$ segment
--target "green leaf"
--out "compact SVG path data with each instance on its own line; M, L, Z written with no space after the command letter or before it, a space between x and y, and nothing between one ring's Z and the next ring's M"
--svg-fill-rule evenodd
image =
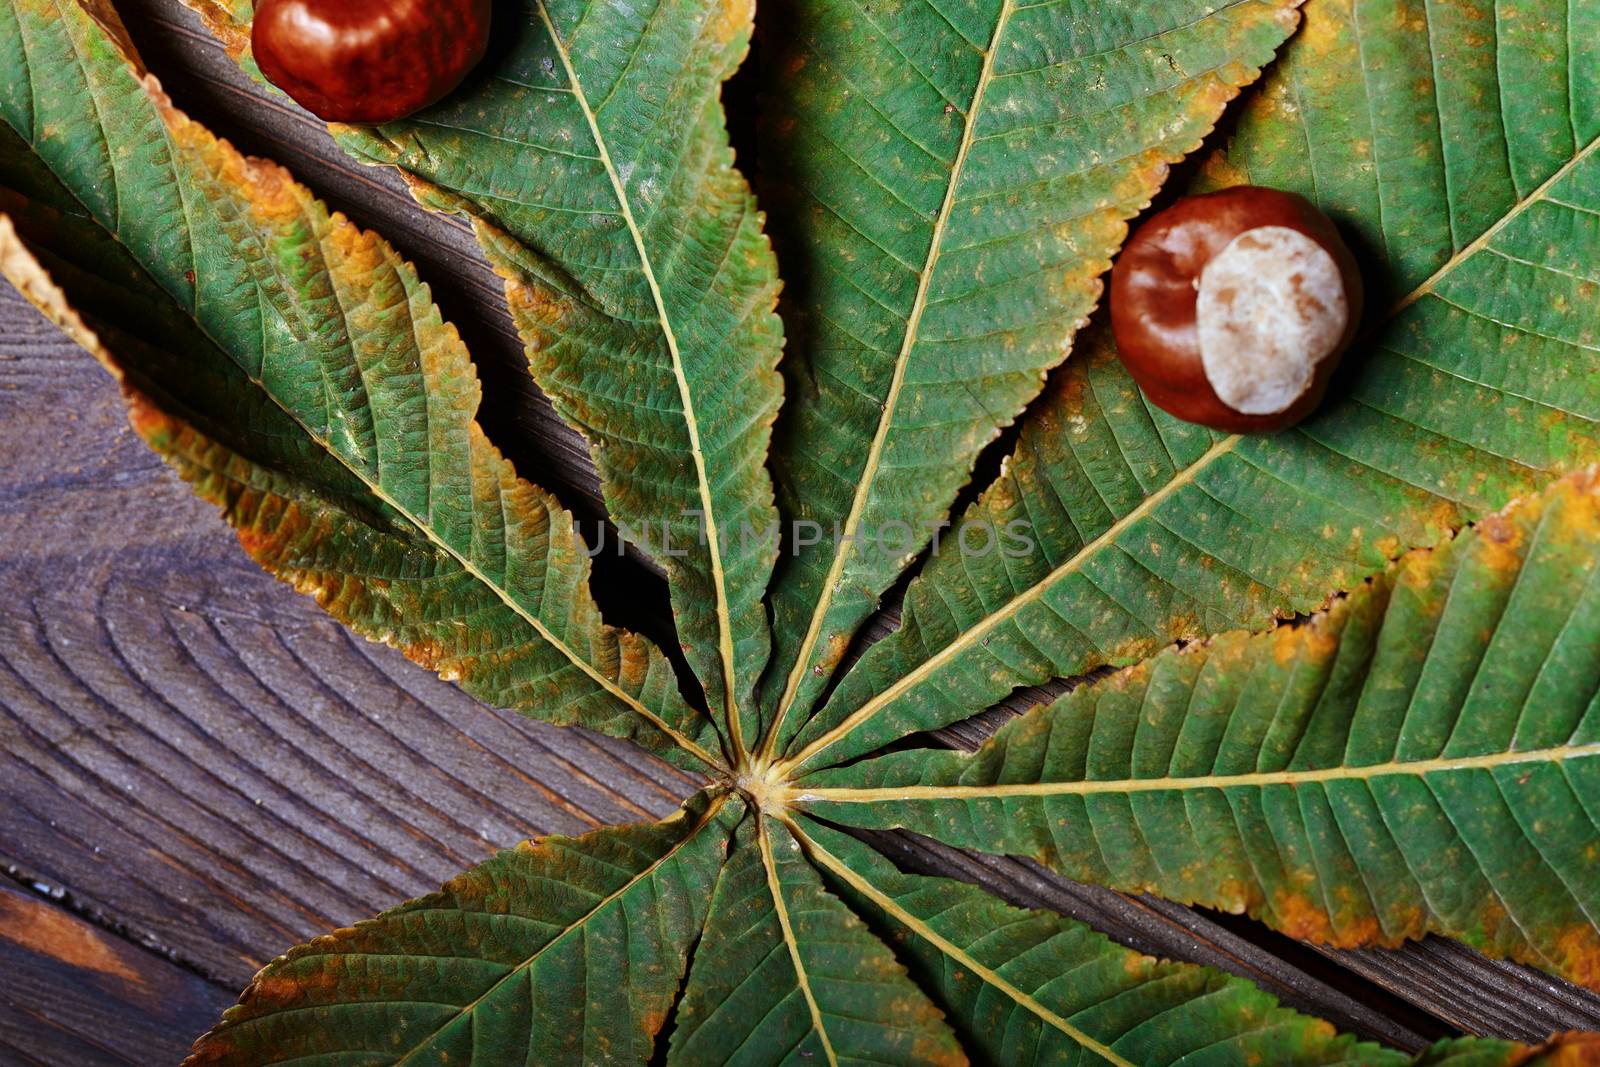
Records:
M1531 1048L1509 1042L1470 1038L1440 1042L1417 1058L1416 1067L1583 1067L1600 1061L1600 1040L1593 1034L1570 1033L1558 1035L1545 1044Z
M1338 1035L1325 1023L1281 1007L1249 983L1208 968L1159 961L1116 945L1081 924L1051 913L1010 907L978 888L950 879L907 874L860 842L802 816L795 826L808 851L842 895L905 953L914 976L947 1013L970 1054L986 1064L1065 1063L1150 1067L1264 1063L1280 1067L1341 1064L1393 1067L1413 1062L1409 1056ZM1509 1042L1471 1039L1438 1045L1417 1062L1455 1067L1547 1061L1524 1059L1528 1050ZM1594 1045L1574 1040L1580 1054Z
M453 879L441 892L403 904L377 917L294 949L264 968L217 1028L198 1040L188 1065L247 1065L288 1060L329 1063L537 1063L646 1062L681 981L685 956L706 917L707 898L743 805L736 799L701 800L664 822L598 830L578 838L549 837L509 850Z
M763 603L771 546L690 553L672 579L690 658L728 719L724 760L712 721L688 708L659 652L599 622L570 517L513 473L473 423L479 391L466 353L410 267L268 163L246 159L170 108L101 0L0 0L0 268L123 380L138 430L237 525L249 551L360 632L395 643L485 699L641 740L716 778L672 820L527 845L464 874L439 893L301 947L269 966L197 1050L194 1063L933 1062L1237 1065L1408 1062L1282 1009L1241 981L1121 950L1060 916L1019 911L959 883L909 875L797 807L872 826L905 821L972 847L1036 852L1082 877L1260 912L1292 933L1355 944L1442 930L1595 984L1600 744L1600 488L1576 480L1354 593L1305 625L1175 651L1008 728L977 758L911 752L791 780L929 720L870 715L824 721L783 762L747 758L758 722L749 695L769 651ZM471 215L558 404L593 432L612 505L622 520L698 501L720 522L774 514L762 466L776 393L775 278L748 192L730 168L716 90L745 47L747 6L533 7L501 32L501 62L440 109L379 131L336 130L353 150L402 166L425 204ZM957 141L922 222L868 242L922 242L925 269L879 380L896 391L882 419L838 415L878 445L834 448L869 474L826 503L872 517L917 477L936 497L965 479L973 451L1026 400L1046 364L1039 337L1067 335L1123 222L1286 29L1286 5L1244 0L1220 11L1110 2L1073 21L1058 4L1001 6L972 54L944 47L982 22L955 9L827 10L784 75L845 113L861 103L830 79L850 66L829 40L886 80L953 79L976 62L968 105L944 132ZM1478 431L1524 442L1539 426L1551 462L1460 475L1459 494L1395 488L1353 464L1332 498L1289 499L1282 542L1257 538L1261 569L1290 566L1308 592L1406 545L1403 502L1445 529L1471 509L1583 454L1575 420L1530 410ZM1574 354L1564 373L1587 373L1572 350L1501 325L1427 333L1485 253L1577 254L1591 216L1557 211L1567 230L1518 230L1559 197L1594 187L1586 148L1528 191L1529 153L1508 155L1520 206L1475 246L1450 247L1399 319L1419 349L1478 359L1503 396L1558 394L1517 352ZM1107 549L1179 486L1202 485L1206 454L1249 456L1251 447L1140 416L1105 352L1067 374L1121 405L1103 420L1040 415L1022 436L1038 472L1067 472L1061 446L1090 431L1146 456L1137 494L1115 494L1116 469L1076 450L1094 492L1050 503L1064 530L1104 487L1110 519L1049 566ZM961 351L962 365L997 365L971 422L950 422L928 328L956 310L1016 343ZM1317 571L1291 533L1347 501L1390 501L1393 531L1341 534L1362 566ZM1532 1049L1489 1039L1446 1043L1416 1062L1454 1066L1600 1063L1600 1044L1583 1036ZM852 555L837 570L857 584L814 617L860 616L891 573ZM1011 650L980 679L940 680L941 713L1037 668ZM1445 373L1405 395L1413 421L1473 418ZM859 150L876 128L801 93L817 124L786 127L795 146L825 127ZM1333 433L1403 464L1426 450L1348 412ZM965 228L1011 253L970 267L987 295L941 289L974 249L946 243ZM1277 603L1228 582L1208 588L1206 625ZM967 202L968 183L1016 181L976 163L1001 152L1041 182ZM239 44L249 0L194 0ZM1432 264L1385 202L1400 273ZM1534 289L1568 307L1540 327L1590 330L1582 294ZM1052 256L1066 280L1042 296L1017 272ZM960 424L957 443L901 467L902 451ZM1277 152L1258 113L1233 156ZM807 328L802 366L816 383L832 357ZM799 227L815 252L840 235L816 212ZM1340 60L1316 20L1303 66ZM1057 629L1027 621L1052 656L1077 656ZM1152 626L1118 646L1130 657L1166 641ZM1027 467L1019 461L977 507L990 508ZM1082 102L1104 92L1117 118ZM894 171L892 156L846 155Z
M1256 916L1292 936L1342 946L1391 945L1429 933L1445 933L1489 954L1533 963L1582 985L1600 986L1600 656L1600 472L1589 471L1481 523L1452 543L1411 553L1388 571L1306 622L1258 635L1236 633L1165 654L1102 683L1086 685L1006 726L974 755L909 751L811 776L797 785L816 814L860 826L906 826L963 847L1034 855L1073 878Z
M252 557L362 634L392 644L485 701L558 723L577 724L635 740L689 768L718 762L712 725L683 701L671 666L648 641L604 625L587 590L589 562L568 515L550 495L520 479L473 421L481 392L465 349L412 269L386 243L328 211L281 169L238 153L171 108L153 80L142 80L110 9L55 0L0 0L0 33L8 43L0 81L0 209L16 215L23 245L7 240L5 272L125 381L134 427L205 497L219 505Z
M1509 7L1482 2L1405 9L1351 0L1314 0L1305 7L1306 26L1252 101L1227 154L1213 162L1209 181L1273 184L1307 194L1343 223L1365 252L1375 315L1321 413L1289 433L1245 438L1217 435L1177 422L1148 406L1113 358L1108 332L1096 329L1029 421L1004 473L945 540L949 546L908 591L901 630L868 653L795 745L811 767L844 761L910 732L946 724L985 709L1014 688L1137 660L1169 642L1311 609L1332 589L1352 586L1409 547L1437 543L1465 521L1485 514L1600 456L1600 324L1591 251L1600 237L1600 67L1582 62L1600 38L1600 3ZM983 551L987 537L1017 521L1034 544L1030 552ZM1436 86L1427 76L1430 47L1451 75Z
M703 940L698 946L672 1039L669 1064L768 1064L813 1059L819 1064L854 1063L903 1064L907 1067L968 1062L937 1009L906 977L905 969L848 908L824 889L817 871L800 853L800 846L782 822L753 815L740 829L713 898Z
M750 0L673 0L647 8L587 0L500 4L494 26L497 59L448 100L410 119L373 129L335 126L335 139L361 160L400 167L423 205L469 216L491 262L505 277L512 316L526 343L535 378L564 418L588 438L612 519L667 568L677 626L692 665L736 744L744 731L730 709L747 706L770 643L763 596L774 559L777 516L765 462L782 388L776 366L782 344L776 266L749 189L733 166L718 92L748 48L753 9ZM190 0L238 54L248 48L249 7Z
M819 0L796 8L778 33L770 95L778 109L765 163L779 215L791 230L788 389L773 462L785 518L815 523L815 539L801 532L772 592L777 647L764 696L782 717L768 746L784 743L802 727L860 623L941 522L981 451L1041 389L1045 372L1063 359L1101 292L1100 277L1126 233L1125 221L1147 206L1172 163L1197 147L1241 85L1249 84L1296 24L1295 0L1108 0L1093 6L992 0L956 5L920 1L879 8L853 0Z

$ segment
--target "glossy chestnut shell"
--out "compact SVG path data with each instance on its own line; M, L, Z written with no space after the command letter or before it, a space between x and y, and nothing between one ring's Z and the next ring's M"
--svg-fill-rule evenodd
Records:
M436 102L452 91L482 58L488 42L492 0L258 0L252 31L252 53L265 76L308 110L327 121L376 124L397 120Z
M1147 220L1128 241L1112 272L1110 291L1111 320L1121 360L1152 403L1179 418L1227 432L1258 433L1279 431L1305 418L1321 401L1339 360L1357 334L1364 296L1357 264L1331 221L1306 199L1292 193L1260 187L1242 186L1180 200ZM1265 313L1268 324L1285 321L1304 327L1293 307L1272 308L1269 296L1282 292L1290 302L1306 300L1299 272L1285 279L1264 275L1300 269L1312 255L1322 268L1320 294L1329 306L1310 304L1323 314L1313 324L1321 329L1318 350L1296 353L1303 361L1292 398L1281 409L1248 413L1225 403L1207 369L1198 314L1204 271L1226 250L1235 266L1234 250L1244 246L1241 236L1251 231L1279 237L1279 244L1302 253L1296 260L1273 259L1264 252L1242 262L1261 267L1254 311ZM1219 333L1208 324L1206 335L1215 347ZM1216 371L1220 359L1214 348L1206 353Z

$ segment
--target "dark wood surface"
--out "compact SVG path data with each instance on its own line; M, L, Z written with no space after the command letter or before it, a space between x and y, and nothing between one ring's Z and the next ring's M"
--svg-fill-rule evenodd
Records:
M256 570L209 507L199 504L128 431L114 386L99 368L0 282L0 869L0 1064L173 1063L263 963L296 942L429 890L461 868L527 836L663 815L694 787L692 779L624 745L484 708L389 650L354 639L305 600ZM1391 952L1327 952L1291 942L1247 921L1076 885L1023 861L967 855L903 835L877 835L877 843L904 865L978 881L1019 903L1057 908L1147 952L1224 967L1345 1028L1410 1049L1459 1030L1531 1038L1568 1028L1600 1029L1600 998L1529 970L1434 940ZM486 382L485 426L525 473L555 491L591 524L601 506L581 441L559 423L531 383L492 276L461 225L418 212L392 175L347 164L309 118L254 91L176 0L119 3L144 56L180 104L251 152L278 158L338 207L387 235L417 262L470 344ZM664 588L640 559L600 559L599 596L612 619L659 634L666 632ZM947 743L972 744L982 729L950 731Z
M160 960L112 931L77 917L47 897L0 883L0 1010L0 1063L25 1065L88 1067L173 1063L183 1057L190 1035L208 1026L232 999L216 985L171 962Z

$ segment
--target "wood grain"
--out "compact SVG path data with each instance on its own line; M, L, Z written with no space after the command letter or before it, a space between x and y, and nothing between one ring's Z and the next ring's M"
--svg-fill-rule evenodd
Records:
M352 638L313 606L253 567L209 508L198 503L128 431L109 378L6 288L0 301L0 859L15 879L62 888L98 939L209 989L201 1016L228 1001L259 965L293 943L432 888L462 867L529 835L663 815L695 786L690 778L623 744L485 709L389 650ZM1432 941L1393 952L1317 952L1244 921L1070 883L1022 860L970 856L899 833L876 838L902 864L976 881L1020 904L1061 909L1146 952L1223 966L1348 1029L1410 1049L1458 1029L1534 1039L1562 1028L1600 1028L1600 998L1527 969L1488 961L1458 946ZM181 105L252 152L279 159L351 217L384 233L417 263L471 346L486 383L485 427L527 475L556 492L593 527L601 511L587 451L533 387L493 276L459 223L418 212L393 175L348 164L312 119L252 88L176 0L124 0L121 7L140 50ZM52 1010L53 988L44 978L0 985L0 1061L88 1063L102 1016ZM603 557L597 592L609 617L672 644L663 583L636 557ZM204 1028L204 1021L154 1014L140 1001L107 997L96 1009L125 1015L129 1030ZM1011 712L1002 710L943 734L944 743L973 746ZM874 639L895 623L892 610L873 624ZM56 1035L24 1048L15 1033ZM0 948L16 924L0 911ZM181 1049L193 1034L186 1031L161 1048ZM57 981L74 968L55 962Z
M46 901L12 888L0 886L0 1062L12 1065L95 1067L106 1065L136 1067L177 1062L186 1054L191 1036L204 1030L227 1005L230 999L214 985Z
M694 788L693 780L627 745L490 711L388 649L362 642L250 563L212 509L196 500L129 431L116 389L103 371L7 290L0 302L0 453L8 458L0 474L0 664L0 857L31 876L64 886L126 926L236 989L266 959L297 941L435 887L463 866L526 837L666 814Z

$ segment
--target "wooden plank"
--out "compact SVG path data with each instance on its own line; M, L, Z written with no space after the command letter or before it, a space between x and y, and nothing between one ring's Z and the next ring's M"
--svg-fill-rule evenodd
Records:
M491 711L389 650L355 638L245 558L213 509L197 501L131 433L111 378L6 289L0 312L0 604L0 857L29 874L67 887L97 908L210 975L241 986L262 962L293 943L433 888L465 866L530 835L665 815L693 788L693 780L627 745Z
M426 890L493 849L529 835L664 814L694 786L689 778L623 745L486 710L390 651L353 639L310 604L254 569L210 510L196 502L129 433L109 379L8 290L0 294L0 807L0 863L67 888L97 920L237 989L263 961L295 942ZM1246 922L1073 884L1022 861L966 855L896 834L884 846L907 865L975 880L1021 904L1059 908L1147 952L1215 964L1256 980L1288 1002L1364 1034L1411 1049L1455 1027L1534 1038L1561 1027L1600 1027L1600 998L1543 976L1432 942L1391 953L1316 953ZM253 89L176 0L126 0L121 4L140 49L181 105L248 150L282 160L350 216L381 231L418 263L472 347L486 382L485 425L521 468L591 520L600 513L595 480L580 439L558 421L531 382L492 275L461 225L419 212L391 174L349 165L314 121ZM601 558L598 595L611 618L671 642L663 585L632 559ZM947 736L970 746L1005 716L1001 711ZM894 623L892 611L876 622L873 637ZM14 1020L39 1007L8 1005Z
M1302 966L1277 956L1193 910L1151 898L1137 898L1063 879L1033 863L1007 858L967 854L909 834L866 832L861 835L907 870L949 876L980 885L1017 906L1049 909L1090 924L1118 942L1153 956L1214 966L1254 981L1290 1007L1315 1014L1344 1029L1412 1052L1454 1031L1400 998L1353 983L1336 967Z
M177 0L119 0L117 7L146 65L157 74L179 107L249 153L267 155L287 167L329 204L363 226L378 230L417 264L448 320L455 324L472 352L485 383L485 428L521 469L540 472L538 481L562 495L565 504L592 516L602 512L597 479L582 437L561 422L531 379L520 340L505 308L502 282L484 260L468 226L460 220L421 211L393 170L352 163L333 143L322 124L283 98L266 94L253 85L194 16Z
M355 164L333 143L323 124L281 97L269 94L250 81L180 0L121 0L116 4L145 63L182 109L248 153L266 156L286 166L325 201L361 225L379 231L417 265L447 320L455 325L472 353L483 383L485 402L479 419L488 434L521 471L558 496L593 544L604 515L597 475L582 436L562 422L531 378L522 343L506 311L502 282L483 257L466 222L420 210L394 170ZM640 590L631 579L638 567L664 574L654 561L630 548L626 557L633 568L601 568L596 593L603 608L614 602L649 608L648 623L659 635L671 630L664 586L652 583ZM605 544L621 544L611 528Z
M663 814L692 787L688 778L622 745L485 709L386 649L361 642L249 563L209 508L196 502L130 434L109 378L9 293L0 298L0 453L9 456L0 484L0 598L9 606L0 641L0 858L31 875L65 885L108 920L233 987L288 945L432 888L460 868L523 836ZM1356 955L1375 986L1306 951L1292 964L1259 926L1231 930L1186 908L1077 885L1019 861L967 856L898 835L890 851L913 867L975 880L1023 905L1057 907L1148 953L1217 965L1257 981L1288 1003L1390 1044L1413 1049L1446 1032L1439 1019L1406 1006L1408 999L1465 1028L1535 1037L1554 1029L1592 1024L1593 997L1538 975L1435 968L1433 983L1414 987L1391 977L1418 964L1420 949L1382 956L1389 970ZM48 436L28 412L72 412Z
M1600 999L1590 992L1526 966L1488 959L1457 943L1434 937L1396 950L1367 950L1352 952L1319 949L1343 967L1431 1015L1462 1030L1537 1041L1561 1030L1600 1031Z
M187 1053L191 1039L209 1028L234 999L231 994L151 952L136 947L40 897L0 883L0 1063L46 1067L142 1067L179 1062Z

